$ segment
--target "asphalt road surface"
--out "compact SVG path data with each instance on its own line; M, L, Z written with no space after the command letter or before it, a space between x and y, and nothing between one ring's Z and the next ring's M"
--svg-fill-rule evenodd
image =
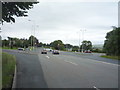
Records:
M99 54L84 54L68 52L60 52L60 54L58 55L54 55L50 52L47 53L49 54L41 54L41 49L37 49L36 51L28 53L28 52L13 50L2 50L16 56L17 60L17 71L16 88L97 88L95 89L104 88L118 88L118 66L118 61L116 60L107 59L99 57Z

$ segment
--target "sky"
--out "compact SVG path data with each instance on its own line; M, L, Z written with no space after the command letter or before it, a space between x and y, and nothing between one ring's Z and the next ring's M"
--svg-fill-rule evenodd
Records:
M111 0L104 2L106 0L99 2L98 2L94 0L88 2L84 1L81 2L77 0L65 0L67 1L63 0L40 0L40 3L34 6L33 9L29 10L28 13L28 17L15 17L16 19L16 23L4 23L4 25L2 27L2 39L4 39L8 37L8 36L11 37L26 38L28 39L31 34L35 36L40 41L38 42L48 43L52 42L55 40L62 40L64 44L68 43L74 45L79 45L80 42L84 40L89 40L94 44L104 44L106 33L112 30L112 27L110 26L118 26L118 2Z

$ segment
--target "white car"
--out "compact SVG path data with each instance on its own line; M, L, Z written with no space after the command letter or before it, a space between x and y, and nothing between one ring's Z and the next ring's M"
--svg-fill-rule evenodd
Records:
M24 48L18 48L18 50L26 51L25 50Z
M54 50L47 48L46 48L47 49L45 50L50 52Z

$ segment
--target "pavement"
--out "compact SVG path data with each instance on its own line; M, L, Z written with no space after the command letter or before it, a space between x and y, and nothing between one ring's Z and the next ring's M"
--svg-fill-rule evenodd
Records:
M23 51L20 52L16 50L16 51L10 50L12 51L6 50L2 50L16 56L17 60L17 73L16 84L16 88L93 88L97 89L102 88L118 88L118 66L120 65L116 64L119 62L116 60L108 59L100 57L99 56L98 54L81 54L70 52L60 52L60 54L58 55L54 55L50 52L47 53L49 54L41 54L41 49L37 49L36 51L30 53L33 53L31 54L27 53Z
M4 50L2 51L6 52L10 54L14 54L12 55L16 56L17 64L16 70L17 68L16 77L16 82L15 80L16 86L13 87L17 88L47 88L47 86L46 82L44 78L43 71L41 65L39 61L38 55L36 54L31 54L30 52L30 54L23 52L25 51L10 50Z

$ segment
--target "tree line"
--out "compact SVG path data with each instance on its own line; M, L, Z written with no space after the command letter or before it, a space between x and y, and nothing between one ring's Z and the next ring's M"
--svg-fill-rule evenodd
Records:
M21 38L21 39L18 38L8 37L8 41L7 39L2 40L2 47L8 47L12 49L14 47L18 48L19 47L24 48L28 48L30 46L34 46L32 45L37 46L39 42L37 38L32 35L28 38L30 39Z
M108 55L115 56L120 56L120 44L119 46L120 38L120 27L116 28L118 27L115 28L111 31L107 33L105 38L107 39L104 42L103 50L101 51L99 49L93 50L92 43L93 42L85 40L81 43L83 44L79 46L74 46L70 44L65 44L60 40L56 40L52 42L49 44L44 43L40 42L39 41L37 38L32 35L28 38L30 39L26 39L22 38L21 39L17 38L8 37L8 40L4 39L3 41L2 39L2 47L7 47L12 48L14 47L19 48L17 47L27 48L31 46L39 47L43 47L52 48L58 50L66 50L68 51L72 49L72 51L80 51L84 50L82 51L89 50L98 52L105 52L107 56Z
M33 46L36 47L53 48L51 49L62 50L72 51L76 51L80 50L81 52L82 48L84 50L92 50L92 45L91 41L86 41L86 40L82 42L82 45L80 46L74 46L70 44L65 44L61 41L63 40L56 40L50 43L51 44L46 43L48 44L40 42L39 41L36 37L35 38L32 34L29 38L29 39L22 38L20 39L18 38L8 37L8 39L6 39L2 40L2 47L8 47L12 49L13 48L19 48L19 47L23 48L27 48L32 46L33 48Z

